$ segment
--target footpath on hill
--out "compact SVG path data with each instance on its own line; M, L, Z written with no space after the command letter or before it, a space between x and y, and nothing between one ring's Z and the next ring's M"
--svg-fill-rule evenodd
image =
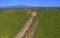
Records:
M37 14L35 13L31 13L31 17L30 17L28 21L27 19L27 21L23 27L20 31L14 38L33 38L36 28L38 25L37 26L38 22L37 20L34 25L33 25L31 29L29 29L31 24L33 20L33 17ZM41 13L40 17L44 16L43 15L43 13ZM31 31L28 33L27 32L26 34L27 30Z
M33 38L34 35L38 25L38 21L40 20L36 19L34 25L33 23L32 28L29 28L24 37L25 38ZM42 16L45 14L41 13L41 16L40 14L39 19L43 17Z
M33 17L34 16L30 17L30 19L26 22L24 26L20 31L15 37L16 38L23 38L23 36L24 36L26 31L27 31L29 27L32 22L33 18Z

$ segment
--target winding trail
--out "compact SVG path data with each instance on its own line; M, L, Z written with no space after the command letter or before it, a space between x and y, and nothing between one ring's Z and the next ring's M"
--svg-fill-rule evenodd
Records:
M23 36L24 36L26 31L28 30L31 23L32 23L33 17L32 15L29 20L26 22L24 26L20 31L14 38L23 38Z
M33 20L33 17L36 15L34 13L30 14L32 15L29 19L28 21L27 19L27 21L23 27L20 31L14 38L23 38L23 37L26 38L33 38L36 28L38 25L38 20L36 21L34 25L33 25L31 29L29 29L30 26ZM39 19L43 16L43 14L42 12ZM28 33L26 34L26 31L29 30L31 31ZM27 36L24 37L25 33L26 35Z
M36 28L38 25L38 20L36 20L36 21L30 30L29 28L28 30L28 34L27 32L25 38L33 38L34 34L36 30ZM43 17L42 16L44 15L42 12L39 18L39 19Z

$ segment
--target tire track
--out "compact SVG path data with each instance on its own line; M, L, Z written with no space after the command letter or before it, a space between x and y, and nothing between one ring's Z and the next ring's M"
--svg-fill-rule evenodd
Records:
M33 29L29 29L30 32L26 34L25 38L33 38L36 28L38 24L38 21L36 21L32 28Z
M29 20L28 20L24 26L20 31L14 38L23 38L23 36L24 36L26 31L28 30L31 23L32 23L33 17L32 15Z
M34 34L36 30L36 28L38 25L38 20L37 20L31 29L28 30L28 34L27 32L25 38L33 38ZM43 13L42 12L39 18L39 19L43 17L42 16L45 14Z
M32 27L32 29L29 29L30 26L32 22L34 16L37 16L35 14L37 13L33 14L35 13L32 13L30 18L29 19L25 24L24 26L20 31L14 38L23 38L25 34L27 35L24 37L27 38L33 38L36 28L38 24L38 19ZM43 16L43 14L42 12L39 19ZM28 33L26 34L26 33L28 29L29 30L31 31Z

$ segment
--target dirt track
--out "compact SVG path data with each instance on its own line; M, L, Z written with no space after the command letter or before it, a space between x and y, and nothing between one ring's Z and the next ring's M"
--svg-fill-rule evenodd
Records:
M38 20L36 20L36 21L32 27L31 29L27 29L30 31L27 32L25 37L23 38L33 38L34 34L36 30L36 28L38 25ZM39 19L43 17L42 16L44 15L42 12L39 18Z
M33 25L31 29L30 28L28 34L27 32L25 38L33 38L34 34L36 30L37 24L38 26L38 21L36 21L34 25Z
M25 34L27 35L24 37L27 38L33 38L34 33L36 29L38 22L37 20L36 22L33 26L30 32L28 33L26 34L26 32L28 29L29 31L29 28L32 22L34 16L33 14L25 24L24 26L20 31L14 38L23 38ZM43 16L43 14L42 12L39 19Z
M24 26L16 36L16 37L13 38L23 38L23 36L24 36L26 31L27 31L29 27L32 22L33 18L33 16L31 16L29 20L26 22Z

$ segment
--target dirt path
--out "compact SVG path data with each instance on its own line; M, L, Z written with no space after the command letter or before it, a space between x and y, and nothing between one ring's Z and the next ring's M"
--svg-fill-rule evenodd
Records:
M32 13L32 15L29 19L25 24L24 26L20 31L14 38L23 38L24 36L26 33L26 36L24 37L26 38L33 38L35 32L38 22L37 20L36 22L32 27L32 28L28 34L27 32L27 35L26 32L28 29L29 31L29 28L32 22L33 18L33 17L36 15ZM41 13L40 18L43 16L43 13Z
M16 37L13 38L23 38L23 36L24 36L26 31L27 31L29 27L32 22L33 18L33 16L31 16L29 20L28 20L24 26L16 36Z
M34 24L32 28L30 29L28 29L28 31L25 36L25 38L33 38L34 34L36 30L36 28L38 25L38 19ZM39 18L40 19L44 14L42 12Z
M36 28L38 24L38 21L36 21L32 28L28 31L30 32L26 34L25 38L33 38Z

